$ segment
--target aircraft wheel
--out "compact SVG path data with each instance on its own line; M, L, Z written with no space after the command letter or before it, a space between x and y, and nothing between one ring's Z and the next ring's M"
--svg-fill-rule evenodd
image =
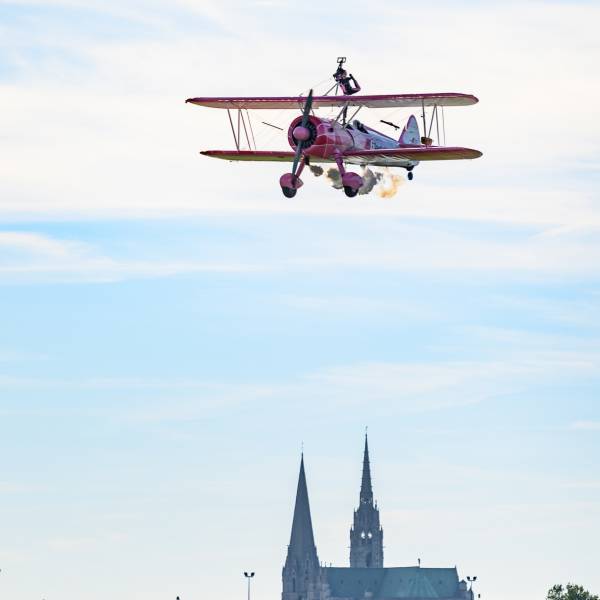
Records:
M344 191L347 197L354 197L357 195L358 191L358 189L355 189L349 186L344 186Z
M292 198L296 195L297 191L295 188L289 187L285 187L285 185L282 189L283 194L288 198Z
M414 174L413 173L409 171L407 175L408 179L408 180L412 180L414 176Z

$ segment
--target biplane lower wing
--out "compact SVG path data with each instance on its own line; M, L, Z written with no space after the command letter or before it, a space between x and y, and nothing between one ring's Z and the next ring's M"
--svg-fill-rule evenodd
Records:
M203 155L230 161L247 161L270 162L294 162L295 153L290 151L264 151L242 150L209 150L200 152ZM331 159L311 158L311 163L318 163L333 162Z
M422 146L409 148L403 147L390 149L372 150L353 151L344 153L343 157L345 162L352 164L394 167L395 166L404 166L407 161L461 160L478 158L483 155L480 151L472 149L460 147L431 147Z
M466 159L474 159L483 155L480 151L461 147L430 147L421 146L413 147L373 150L366 150L346 152L342 154L343 161L350 164L394 167L395 166L406 166L407 161L461 160ZM293 162L296 153L289 151L222 150L210 150L200 152L206 156L232 161L265 162ZM311 163L330 163L335 162L333 158L323 158L310 156Z

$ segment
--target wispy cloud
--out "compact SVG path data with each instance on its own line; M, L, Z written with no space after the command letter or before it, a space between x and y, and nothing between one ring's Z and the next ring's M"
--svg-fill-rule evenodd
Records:
M173 276L182 273L205 272L248 272L260 270L259 266L242 263L224 263L183 260L179 261L157 261L118 259L99 254L92 245L75 241L58 239L35 233L13 232L0 232L0 283L55 282L102 282L119 281L124 279Z
M29 232L0 232L0 283L55 282L106 282L140 278L157 278L189 273L260 273L323 271L343 268L355 271L363 269L408 272L476 272L512 275L533 274L537 277L600 275L600 241L588 240L558 241L524 233L505 240L496 235L490 239L474 236L466 230L455 233L446 232L440 226L421 223L397 223L379 219L364 223L359 231L348 221L339 221L332 227L316 226L310 221L299 220L293 225L271 219L264 222L257 220L253 238L226 245L219 239L205 240L201 246L182 243L181 248L167 248L157 256L149 258L144 246L130 245L125 255L122 246L106 247L106 243L92 243ZM367 298L311 298L297 296L283 301L299 308L324 311L333 301L346 310L382 309L380 301ZM422 308L404 306L403 311L422 313Z
M41 404L39 409L7 408L2 412L9 414L36 412L47 415L55 411L103 415L112 418L140 421L194 421L229 412L243 406L253 406L257 410L278 411L301 405L304 414L336 414L341 410L361 410L377 404L378 416L434 411L480 403L517 393L522 394L542 380L547 383L564 381L572 377L595 378L600 371L600 352L585 350L570 353L551 350L532 352L530 347L519 350L516 344L501 348L497 356L479 360L422 362L362 362L321 368L281 382L265 380L253 383L161 377L135 378L87 378L83 379L23 378L14 377L0 379L0 389L9 390L43 389L49 391L76 392L80 398L91 392L100 392L106 399L106 411L100 405L51 408ZM570 425L573 430L600 430L600 423L593 421L580 421Z
M583 431L600 431L600 420L596 421L592 420L583 420L579 421L571 422L570 428L574 430Z
M24 484L15 482L4 481L0 481L0 494L12 494L29 493L35 491L35 488L28 484Z

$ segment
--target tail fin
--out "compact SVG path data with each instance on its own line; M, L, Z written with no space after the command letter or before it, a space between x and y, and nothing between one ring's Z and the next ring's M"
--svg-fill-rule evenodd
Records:
M400 145L419 145L421 142L419 129L417 121L414 115L411 115L408 120L406 124L398 141L399 141Z

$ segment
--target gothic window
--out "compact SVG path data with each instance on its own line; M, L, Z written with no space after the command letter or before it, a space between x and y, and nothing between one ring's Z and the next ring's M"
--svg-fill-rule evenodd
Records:
M368 538L371 539L372 539L373 535L372 532L369 531L367 535Z
M296 593L296 580L294 576L292 579L292 592Z
M363 540L364 538L365 540L366 534L363 530L360 535L360 536Z

